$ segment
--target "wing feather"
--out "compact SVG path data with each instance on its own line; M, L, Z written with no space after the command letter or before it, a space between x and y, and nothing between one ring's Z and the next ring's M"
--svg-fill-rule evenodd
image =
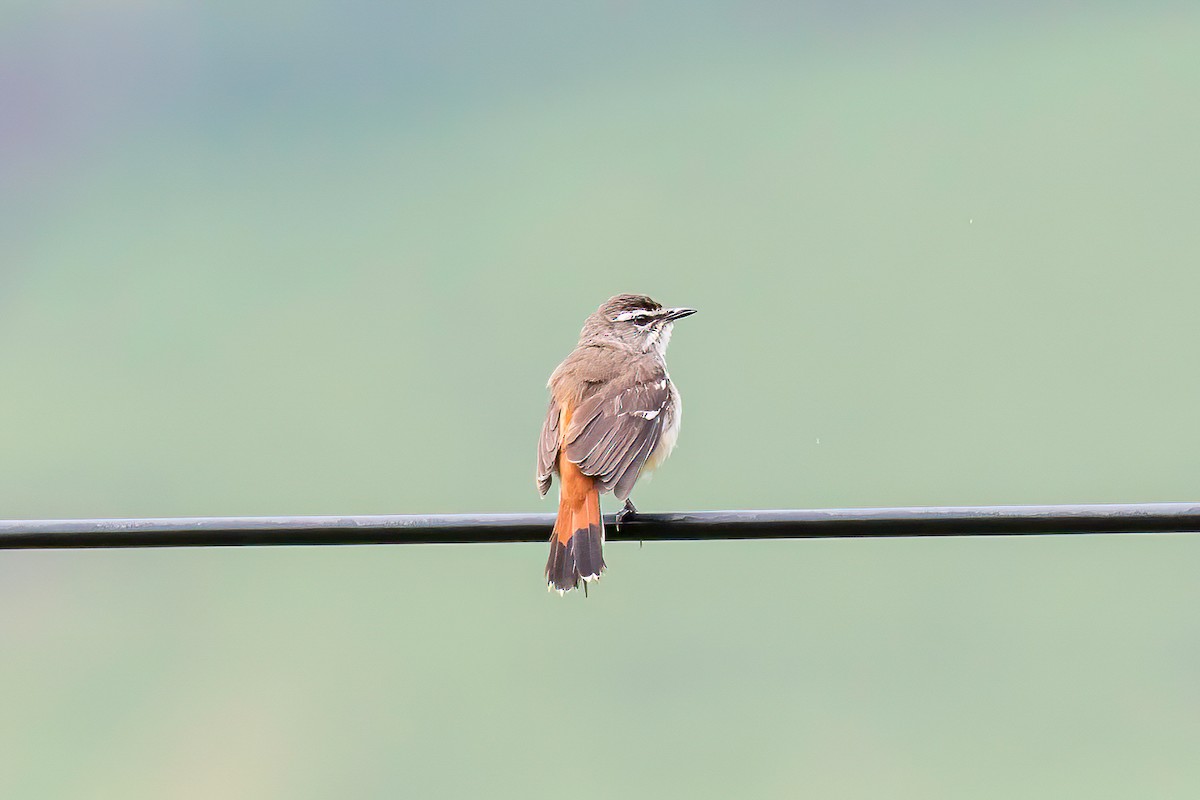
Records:
M583 400L572 415L565 439L565 453L567 458L578 465L583 473L595 478L602 491L614 491L619 499L627 498L643 465L660 440L671 397L668 379L664 376L656 380L628 385L607 385L599 387L597 392Z
M539 439L538 450L536 480L540 494L544 496L550 488L554 467L557 461L559 446L560 410L556 401L552 398L550 402Z
M631 460L631 464L637 463L638 467L637 471L630 469L626 470L617 480L613 489L615 495L622 500L628 497L631 492L642 467L653 450L654 442L648 437L641 447ZM655 441L658 438L656 434Z

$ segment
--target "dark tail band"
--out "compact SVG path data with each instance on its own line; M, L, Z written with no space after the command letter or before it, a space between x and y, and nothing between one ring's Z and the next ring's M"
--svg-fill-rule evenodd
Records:
M581 581L589 581L599 577L605 566L602 554L603 534L603 523L587 524L573 531L564 544L556 532L550 538L550 553L546 569L546 575L549 588L563 593L579 587Z

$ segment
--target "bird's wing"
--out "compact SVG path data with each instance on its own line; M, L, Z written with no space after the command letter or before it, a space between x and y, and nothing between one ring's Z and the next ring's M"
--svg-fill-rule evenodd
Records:
M557 460L560 444L560 410L557 402L551 398L540 436L538 447L536 480L540 494L544 496L550 488L554 468Z
M645 461L657 445L668 420L671 397L669 379L664 376L652 381L621 385L604 385L595 393L583 399L572 413L564 441L566 458L578 465L583 473L595 478L601 491L612 491L621 501L627 498Z

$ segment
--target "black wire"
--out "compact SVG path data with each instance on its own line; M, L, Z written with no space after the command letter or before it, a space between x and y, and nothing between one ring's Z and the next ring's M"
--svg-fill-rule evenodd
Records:
M1156 503L1152 504L890 508L666 513L638 513L617 529L611 516L606 517L606 539L621 541L1015 535L1200 532L1200 503ZM42 520L0 521L0 549L97 548L242 546L545 542L554 523L552 514L487 514L483 515L424 515Z

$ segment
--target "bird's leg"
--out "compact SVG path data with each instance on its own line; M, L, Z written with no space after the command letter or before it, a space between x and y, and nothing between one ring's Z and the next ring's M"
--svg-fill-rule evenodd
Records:
M617 529L619 531L626 518L631 515L635 515L638 513L636 508L630 499L626 498L623 509L617 513L615 521Z

